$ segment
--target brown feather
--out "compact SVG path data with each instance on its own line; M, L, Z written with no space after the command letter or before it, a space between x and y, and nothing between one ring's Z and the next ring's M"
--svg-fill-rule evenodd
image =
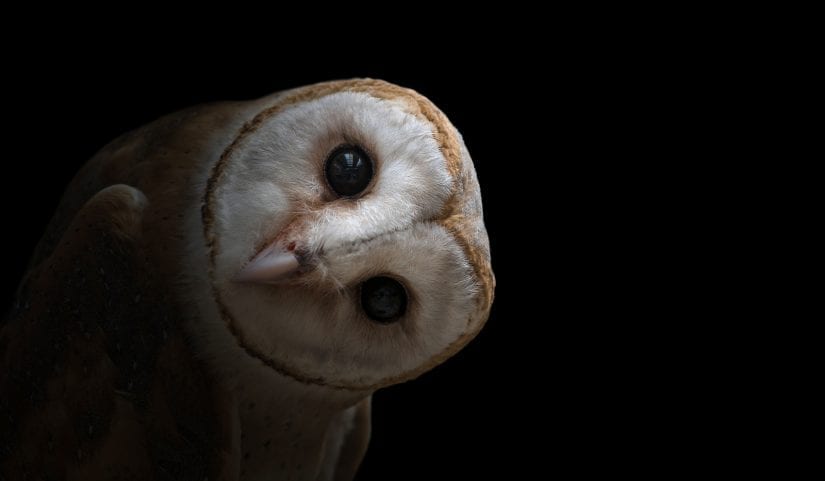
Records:
M0 473L4 479L56 479L79 480L114 479L232 479L238 472L237 419L232 419L231 398L212 383L203 364L195 359L169 307L173 305L145 264L140 242L142 217L148 206L142 194L132 188L117 184L98 193L80 209L51 253L32 270L25 281L15 309L0 333L0 419Z
M480 222L480 200L466 193L477 191L475 173L454 127L436 107L417 92L380 81L367 79L323 83L280 93L254 101L205 105L172 114L115 140L93 157L72 181L32 259L28 274L19 288L16 307L0 334L0 479L46 478L51 479L237 479L241 464L238 410L233 396L219 388L204 362L197 357L182 327L188 321L180 299L172 298L187 249L185 213L201 212L204 231L203 246L212 257L219 247L212 234L212 192L235 145L272 115L293 104L344 91L362 92L401 105L406 111L430 123L454 181L453 196L436 220L456 239L479 279L481 293L475 316L480 319L446 350L415 371L385 381L383 385L414 377L449 357L479 331L492 303L494 284L487 245L473 245L475 222ZM366 449L370 428L369 397L357 409L354 429L347 437L339 457L336 479L352 479ZM382 386L341 386L369 391ZM302 382L295 372L285 372L290 379Z

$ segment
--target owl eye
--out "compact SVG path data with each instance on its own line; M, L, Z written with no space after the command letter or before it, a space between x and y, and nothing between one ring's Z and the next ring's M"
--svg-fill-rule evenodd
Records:
M362 284L361 289L361 304L367 316L372 320L381 323L390 323L398 320L404 315L407 305L407 294L403 285L394 279L387 277L380 276L369 279Z
M373 176L373 167L371 159L359 147L345 146L334 150L327 159L325 167L325 173L327 181L333 190L341 196L348 197L354 196L362 192L369 184Z

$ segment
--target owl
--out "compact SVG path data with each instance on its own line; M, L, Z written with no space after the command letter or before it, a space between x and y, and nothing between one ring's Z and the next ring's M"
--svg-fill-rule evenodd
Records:
M8 317L0 325L0 479L131 480L352 480L369 443L371 394L378 389L415 378L450 357L470 341L486 322L493 298L494 281L476 174L463 140L444 114L419 93L380 80L360 79L310 85L251 101L208 104L173 114L116 139L93 157L73 179L33 256Z

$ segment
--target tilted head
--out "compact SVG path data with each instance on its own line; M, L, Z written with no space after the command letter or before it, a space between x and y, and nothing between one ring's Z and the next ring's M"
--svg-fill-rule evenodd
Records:
M210 282L224 322L246 352L281 373L306 383L356 390L370 390L414 377L454 354L480 330L489 314L494 285L479 190L472 162L459 134L440 111L418 93L373 79L323 83L287 92L245 125L211 170L204 199L202 218L210 265Z

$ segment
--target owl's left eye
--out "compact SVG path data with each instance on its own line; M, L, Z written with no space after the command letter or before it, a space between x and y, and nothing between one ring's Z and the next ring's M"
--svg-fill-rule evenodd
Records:
M369 184L373 176L373 162L359 147L345 146L337 149L331 153L326 162L325 173L327 181L332 189L339 195L345 197L352 197L362 192Z
M388 277L381 276L374 277L364 282L361 286L361 304L364 311L371 320L383 324L391 323L400 319L405 313L407 306L407 295L406 290L402 284L396 280Z

